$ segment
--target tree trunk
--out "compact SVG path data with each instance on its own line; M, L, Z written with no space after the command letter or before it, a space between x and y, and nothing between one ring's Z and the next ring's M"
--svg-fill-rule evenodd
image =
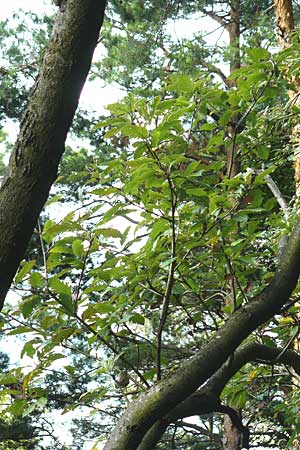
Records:
M230 74L235 70L240 68L240 0L232 0L230 8L230 23L228 29L229 33L230 47L231 52L230 65Z
M0 309L2 308L5 297L27 246L42 208L48 196L50 188L57 176L58 165L63 154L65 139L75 113L82 88L88 74L94 50L96 46L104 15L106 0L63 0L55 21L54 30L41 67L39 75L32 90L29 101L21 122L19 135L9 161L8 172L2 183L0 190Z
M242 445L241 433L232 421L230 417L229 416L225 414L223 424L224 422L224 431L223 446L223 450L239 450L241 449L243 444ZM238 414L240 414L239 411Z
M289 46L291 42L290 39L291 32L294 31L295 26L292 1L290 0L274 0L274 6L276 19L277 33L277 42L279 49L283 50ZM293 128L292 137L293 143L295 150L294 157L295 155L294 166L294 174L296 194L298 201L300 197L300 154L299 150L300 134L299 125ZM299 97L300 89L300 78L292 77L289 81L294 84L295 90L289 92L289 96L294 105L300 106L300 101Z

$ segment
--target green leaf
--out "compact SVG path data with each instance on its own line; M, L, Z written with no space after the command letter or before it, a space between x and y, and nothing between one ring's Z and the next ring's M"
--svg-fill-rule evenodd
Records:
M56 277L54 277L49 280L49 287L58 295L59 299L64 307L68 313L71 313L73 310L72 298L72 294L70 286L60 280Z
M34 331L32 329L32 328L24 326L21 326L17 328L8 332L7 334L10 335L14 335L26 333Z
M270 58L270 52L265 49L261 47L257 47L259 48L251 48L246 50L247 53L250 58L254 61L269 60Z
M259 158L263 159L264 160L268 160L269 156L270 150L267 146L261 145L256 148L256 152Z
M202 131L209 131L213 130L217 128L217 125L214 123L206 123L204 124L200 127L201 132Z
M145 318L140 314L136 313L132 315L129 320L130 320L130 322L141 325L144 325L145 321Z
M208 147L217 146L219 146L223 144L224 142L224 133L222 130L211 137L208 142Z
M79 239L75 239L72 244L72 248L73 252L76 257L81 257L84 253L84 248L81 240Z
M187 189L187 193L192 196L205 197L207 197L209 193L202 188L189 188L191 189Z
M48 206L56 202L60 201L63 197L62 195L56 195L52 197L48 199L48 200L45 205L46 206Z
M114 127L110 128L104 135L104 138L108 139L109 138L114 136L120 132L120 128L118 127Z
M112 305L108 303L98 303L94 305L93 306L94 310L99 313L104 313L102 314L110 313L115 311L115 306Z
M32 312L41 302L40 297L36 295L32 295L32 296L25 298L24 299L22 303L20 305L20 309L22 313L24 318L28 318Z
M10 406L9 410L11 414L16 416L17 417L22 416L22 414L27 403L25 399L15 399L11 406Z
M38 272L32 272L30 276L30 283L33 288L40 288L44 286L45 286L46 283L44 277Z
M164 232L170 228L170 225L167 220L161 219L155 222L152 228L150 235L153 240L155 240L157 236Z
M36 354L37 350L34 346L34 344L36 344L40 342L40 340L38 339L33 339L29 341L28 341L25 343L21 352L21 357L22 359L25 354L31 358Z
M17 383L18 381L18 379L13 375L9 373L5 374L1 374L0 377L0 385L3 385Z
M36 260L30 260L32 261L25 262L23 263L21 268L19 270L15 278L15 282L18 283L20 283L36 264Z
M148 132L146 128L142 126L134 125L127 125L123 127L122 126L121 132L122 130L122 134L127 136L130 138L136 138L147 139L148 135Z
M170 77L170 82L167 86L168 90L180 93L192 93L195 87L194 83L193 82L188 75L178 74L174 75Z
M56 344L60 343L66 339L73 335L78 331L76 328L72 327L63 327L56 331L52 337L53 342ZM64 357L63 355L59 357Z
M105 236L103 237L121 238L122 238L122 234L119 230L112 228L99 228L95 230L95 234L99 236L100 235Z

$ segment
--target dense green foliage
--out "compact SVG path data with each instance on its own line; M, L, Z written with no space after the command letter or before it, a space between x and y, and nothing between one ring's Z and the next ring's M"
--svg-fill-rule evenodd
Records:
M299 109L288 98L288 71L295 74L298 69L299 45L296 40L292 47L279 54L270 51L275 39L269 2L242 2L241 21L244 37L239 56L243 66L226 77L219 67L236 59L235 48L215 46L203 35L177 40L165 30L169 22L207 12L229 21L227 2L219 6L225 10L216 12L212 2L142 1L123 2L111 0L101 42L107 47L107 55L93 67L93 76L117 82L128 92L121 102L108 106L109 117L95 118L95 114L79 114L73 125L73 133L84 142L79 153L67 148L53 195L16 277L13 289L19 296L1 312L1 326L8 342L20 334L22 343L21 362L9 370L4 358L0 380L1 411L6 431L19 422L21 434L5 441L3 449L68 449L54 441L55 433L46 425L42 434L39 429L51 412L59 410L74 419L72 448L79 450L86 441L95 448L108 434L127 402L170 373L212 337L232 313L248 302L268 284L275 270L280 239L288 234L299 215L293 181L294 137L292 131L299 120ZM277 364L268 367L260 360L243 367L225 387L221 399L224 404L240 409L250 432L251 445L287 447L299 433L300 394L293 387L295 380L289 369ZM12 27L2 23L0 33L7 45L8 71L0 80L0 117L19 118L34 74L52 22L31 16L37 27L27 52L21 54L20 32L29 33L25 24ZM185 419L170 427L158 447L194 450L220 448L224 422L220 414L207 414L198 418L196 424ZM249 338L273 347L290 347L299 334L297 291L288 307ZM270 179L275 183L287 207L283 209L270 188Z

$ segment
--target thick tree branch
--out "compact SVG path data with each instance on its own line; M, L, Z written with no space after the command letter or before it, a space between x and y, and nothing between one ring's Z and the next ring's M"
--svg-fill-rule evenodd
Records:
M228 360L210 379L205 388L214 393L218 398L228 382L243 366L249 362L259 361L265 364L284 364L290 366L300 375L300 355L292 350L285 350L282 348L270 347L254 342L250 342L237 349L233 356L231 356Z
M189 416L206 414L214 412L220 412L228 415L234 424L244 436L244 443L247 444L249 437L249 431L243 424L237 413L231 408L220 403L219 397L225 386L230 380L245 364L259 360L261 362L265 364L284 364L292 367L298 373L300 373L300 355L292 350L285 351L281 348L272 348L255 342L251 342L240 347L216 373L212 376L207 384L202 388L194 393L185 400L152 426L145 436L137 450L152 450L160 440L169 425L179 420Z
M20 132L10 159L7 175L2 182L0 190L0 308L1 310L5 297L24 253L52 184L57 176L58 166L64 150L65 139L75 113L82 88L87 76L103 19L106 0L69 0L63 2L57 15L53 33L41 67L40 73L32 91L29 101L20 125Z
M105 450L135 450L151 426L163 417L192 394L216 372L234 352L244 339L250 335L256 328L271 318L287 302L297 283L300 267L300 223L297 223L292 232L279 265L272 281L263 291L243 307L236 311L220 330L214 335L212 339L187 362L175 372L151 388L149 392L141 395L137 400L132 403L112 433L111 437L105 446Z

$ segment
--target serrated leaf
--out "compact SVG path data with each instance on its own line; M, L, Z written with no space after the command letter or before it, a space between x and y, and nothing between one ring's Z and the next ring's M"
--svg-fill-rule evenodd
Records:
M113 312L115 311L115 307L112 305L108 303L98 303L94 305L93 306L94 310L99 313L104 313L102 314Z
M195 87L195 86L193 82L188 75L178 74L171 76L170 78L170 82L167 87L168 90L174 91L180 93L192 93Z
M43 276L38 272L35 272L31 273L29 281L30 281L30 285L34 288L40 288L44 286L45 284L45 280Z
M24 408L26 404L26 400L24 399L16 399L12 404L9 409L11 414L18 417L22 415Z
M0 385L3 385L17 383L18 381L18 379L13 375L9 373L5 374L0 375Z
M169 229L170 227L169 223L165 220L164 219L160 219L155 222L152 228L150 235L153 240L154 240L162 233Z
M32 312L40 302L40 297L36 295L34 295L29 297L24 299L24 300L20 305L20 309L22 313L24 318L28 318Z
M138 138L145 139L148 137L148 133L147 129L143 126L133 125L124 125L121 130L123 135L125 135L129 137L130 138Z
M189 195L201 197L207 197L209 193L202 188L191 188L186 190Z
M18 272L15 278L15 282L18 283L20 283L31 270L34 266L36 262L36 260L30 260L32 261L24 262L22 266Z
M258 48L248 48L246 51L249 57L254 61L269 60L270 58L270 52L265 49L261 47L256 47Z
M37 342L36 338L31 340L25 343L21 352L21 359L26 353L27 356L32 358L35 354L36 353L36 349L34 346Z
M141 325L144 325L145 321L145 318L140 314L136 313L132 315L129 320L130 320L130 322Z
M101 235L105 237L122 238L122 234L119 230L112 228L99 228L95 230L95 234L99 236L100 235Z
M217 125L214 123L206 123L202 125L201 124L200 130L203 131L209 131L213 130L217 128Z
M57 343L61 343L63 340L67 339L71 336L76 333L77 329L73 327L68 327L70 328L61 328L57 331L55 333L52 337L53 342ZM60 357L64 357L63 355Z
M62 200L63 196L61 195L55 195L46 202L45 206L48 206L56 202L60 201L61 198Z
M72 294L70 286L60 280L56 277L54 277L49 280L49 286L58 296L61 303L64 307L69 314L73 311Z

